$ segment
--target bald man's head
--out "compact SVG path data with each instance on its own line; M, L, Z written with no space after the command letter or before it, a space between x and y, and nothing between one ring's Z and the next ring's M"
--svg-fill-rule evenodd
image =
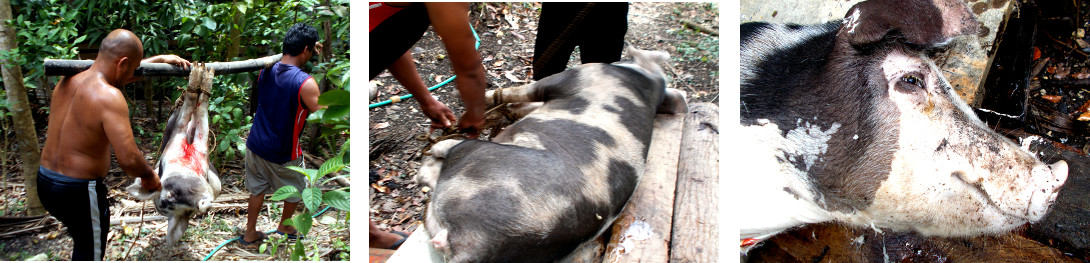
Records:
M133 61L140 61L143 57L143 51L142 44L138 37L135 34L128 30L122 29L116 29L107 35L102 41L100 47L99 54L97 59L107 59L112 60L124 57L128 57Z

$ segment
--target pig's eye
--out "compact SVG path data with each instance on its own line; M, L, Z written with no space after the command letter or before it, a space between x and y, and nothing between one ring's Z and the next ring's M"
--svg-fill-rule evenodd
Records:
M902 81L909 84L914 85L921 88L923 87L923 83L918 77L911 75L906 74L901 78L901 82Z

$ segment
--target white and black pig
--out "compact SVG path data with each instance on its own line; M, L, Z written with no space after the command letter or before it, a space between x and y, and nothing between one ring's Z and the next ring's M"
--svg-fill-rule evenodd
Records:
M610 225L625 205L643 172L656 112L677 113L685 111L684 97L676 90L667 88L659 64L669 58L665 52L630 49L629 53L636 61L611 64L584 64L524 86L503 89L499 94L503 103L544 102L539 107L498 134L493 141L469 140L447 140L438 142L427 153L415 180L433 189L425 220L432 244L449 262L553 262L568 255L581 244L597 236ZM492 101L496 93L488 91L486 101Z
M1049 166L987 127L955 93L941 71L926 54L944 46L955 36L975 33L979 25L961 0L872 0L853 5L843 20L817 25L786 25L751 23L741 25L741 88L739 156L747 172L729 175L737 179L736 192L741 199L738 217L743 251L779 232L805 224L832 221L893 231L914 231L924 235L959 237L999 233L1042 218L1056 198L1057 192L1067 178L1067 165L1062 160Z
M127 188L128 192L140 200L152 199L157 210L168 219L166 244L173 245L181 238L188 227L189 219L196 213L205 213L212 205L212 201L220 194L221 184L214 168L209 161L208 155L209 151L208 104L213 71L202 64L194 64L191 69L189 86L178 99L180 103L176 103L176 108L167 122L161 147L160 161L155 165L163 187L159 192L146 192L140 186L140 178Z

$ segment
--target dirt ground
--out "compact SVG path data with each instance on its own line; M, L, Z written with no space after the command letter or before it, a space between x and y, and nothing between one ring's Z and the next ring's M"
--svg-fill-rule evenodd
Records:
M217 167L223 190L208 214L195 216L190 222L190 227L177 245L168 248L164 243L167 221L163 219L112 225L108 237L104 260L202 260L218 246L238 236L235 229L244 229L246 221L246 199L249 194L245 189L242 177L244 165L240 156ZM38 220L17 220L26 216L24 183L18 171L20 165L12 154L0 171L3 176L0 193L0 260L25 260L31 258L42 260L68 260L71 256L72 240L60 223L51 217ZM308 255L316 255L323 260L348 260L350 251L349 212L330 209L316 217L312 229L304 241ZM160 216L149 201L137 202L122 190L133 182L114 161L106 179L111 220L128 219L140 219L142 211L144 219ZM276 252L240 248L237 242L231 242L216 252L209 260L289 260L288 242L279 235L273 234L265 241L279 248ZM256 229L262 231L276 230L282 203L267 201L260 214ZM152 133L162 131L153 118L139 110L145 107L137 101L131 124ZM148 145L158 145L158 139L153 136L136 136L148 162L155 163L154 149ZM321 189L338 189L337 184L321 185ZM311 158L306 166L315 167L321 164ZM44 130L40 130L39 145L44 145Z
M369 109L369 170L374 172L369 179L369 217L380 229L412 232L421 222L427 201L426 194L412 180L420 165L421 148L425 145L415 137L428 131L429 122L420 111L415 100L410 99L398 103ZM649 50L661 50L670 53L671 59L665 70L671 82L667 85L687 92L689 103L700 102L718 103L719 93L719 37L684 27L678 20L687 20L718 31L718 3L631 3L628 15L629 22L626 41L638 48ZM533 78L530 71L540 3L473 3L470 21L480 37L480 52L485 64L487 80L492 87L509 87L524 84ZM413 49L418 70L427 85L437 84L453 75L449 62L444 60L446 52L435 33L429 30ZM370 82L379 89L379 98L372 103L407 94L403 87L388 73L383 73ZM459 116L464 109L451 83L431 93ZM578 50L572 54L569 66L577 65L579 60Z

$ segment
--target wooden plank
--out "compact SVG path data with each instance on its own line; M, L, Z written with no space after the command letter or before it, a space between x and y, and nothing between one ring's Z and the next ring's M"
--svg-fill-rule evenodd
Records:
M646 165L639 183L621 214L612 226L612 235L606 249L605 262L666 262L669 258L669 248L672 226L674 191L677 183L678 155L682 135L681 130L684 114L658 114L655 119L653 134Z
M995 236L984 236L972 238L949 238L927 237L912 233L877 232L868 228L852 228L836 223L810 225L775 236L750 252L745 260L749 262L992 262L1080 262L1058 250L1013 233L1007 233Z
M670 262L718 262L718 205L719 197L718 192L719 172L718 123L719 117L717 105L709 103L692 104L684 120L682 131L673 218L673 227L670 252Z
M980 22L981 28L979 35L956 38L948 45L949 49L935 59L937 64L944 70L947 80L962 98L971 105L979 106L983 97L983 85L991 60L988 53L995 44L998 29L1015 7L1012 1L996 1L968 0L967 5ZM741 23L757 21L780 23L815 24L841 19L852 6L863 0L831 1L819 0L773 1L743 0L740 4Z
M441 262L446 262L434 247L429 242L430 238L426 232L425 227L422 225L411 233L409 237L400 247L386 262L391 263L418 263Z

